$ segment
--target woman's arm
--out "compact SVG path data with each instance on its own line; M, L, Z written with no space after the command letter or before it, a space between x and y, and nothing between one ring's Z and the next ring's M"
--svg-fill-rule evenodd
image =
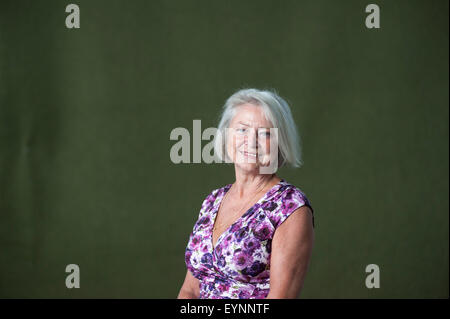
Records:
M281 298L286 299L298 297L303 286L304 280L308 267L314 242L314 232L312 222L312 213L310 208L306 206L302 206L293 212L276 230L273 238L272 245L270 268L270 291L267 298Z
M179 292L177 299L198 299L200 294L199 284L199 280L193 276L189 270L188 270L183 284Z

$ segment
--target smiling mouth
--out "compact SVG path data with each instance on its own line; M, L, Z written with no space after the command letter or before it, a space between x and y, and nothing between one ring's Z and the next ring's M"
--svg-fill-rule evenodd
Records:
M240 151L244 156L256 158L257 154L255 153L248 152L244 151Z

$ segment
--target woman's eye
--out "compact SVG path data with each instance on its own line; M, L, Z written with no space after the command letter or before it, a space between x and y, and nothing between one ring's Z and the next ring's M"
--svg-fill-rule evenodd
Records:
M237 128L236 130L240 133L243 133L247 130L244 128Z

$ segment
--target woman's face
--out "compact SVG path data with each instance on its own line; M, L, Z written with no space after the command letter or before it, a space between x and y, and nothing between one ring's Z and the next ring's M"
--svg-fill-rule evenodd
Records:
M273 141L276 136L271 136L270 128L273 127L271 122L265 118L264 113L261 107L251 104L244 104L237 107L237 111L227 131L227 149L228 155L237 166L246 171L253 171L257 169L261 166L268 166L276 155L277 156L276 152L270 153L271 140Z

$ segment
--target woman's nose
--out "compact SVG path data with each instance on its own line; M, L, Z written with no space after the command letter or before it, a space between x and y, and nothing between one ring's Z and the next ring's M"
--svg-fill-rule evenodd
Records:
M257 134L256 134L255 130L249 130L249 133L247 135L247 144L249 148L253 148L253 149L257 147L258 142L257 138Z

